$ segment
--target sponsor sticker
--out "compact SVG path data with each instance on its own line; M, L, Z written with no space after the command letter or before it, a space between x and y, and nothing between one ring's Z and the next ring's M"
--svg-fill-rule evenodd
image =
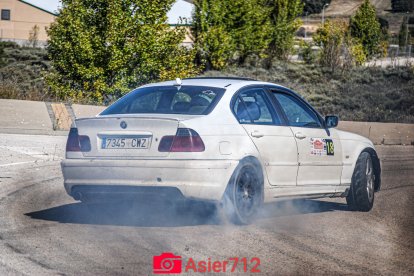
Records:
M316 156L324 156L329 155L333 156L334 154L334 144L332 140L331 139L317 138L310 138L310 154Z

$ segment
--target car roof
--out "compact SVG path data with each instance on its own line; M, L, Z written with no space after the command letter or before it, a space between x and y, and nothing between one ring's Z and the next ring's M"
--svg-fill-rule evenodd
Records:
M251 79L247 78L229 77L200 77L198 78L190 78L182 79L182 85L206 86L221 88L226 88L232 85L237 84L249 85L253 85L258 84L256 85L264 84L282 87L279 85L258 81ZM145 85L145 87L158 86L166 86L175 85L178 83L175 81L164 81L166 82L161 82Z

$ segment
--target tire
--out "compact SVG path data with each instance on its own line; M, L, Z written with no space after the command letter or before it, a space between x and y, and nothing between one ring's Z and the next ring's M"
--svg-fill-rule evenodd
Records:
M367 212L371 210L373 206L374 202L375 177L373 164L372 159L369 153L364 152L359 155L353 174L351 186L348 194L346 198L348 206L351 210L358 211Z
M260 209L263 203L263 179L258 167L254 163L246 162L238 166L227 187L222 203L222 210L229 221L235 224L249 224L256 218L258 210Z

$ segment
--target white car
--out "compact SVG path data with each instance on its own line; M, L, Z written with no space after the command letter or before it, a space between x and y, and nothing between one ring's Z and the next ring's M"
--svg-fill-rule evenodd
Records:
M134 90L110 106L96 117L77 119L70 131L66 149L66 157L62 162L65 190L76 200L87 202L103 201L126 197L133 199L152 196L162 197L166 200L182 198L220 202L229 218L236 223L250 223L263 203L282 198L313 197L346 197L348 205L354 210L369 211L373 205L375 192L380 190L381 171L379 158L371 141L355 134L337 130L338 116L328 116L323 118L299 95L282 86L248 79L227 78L195 78L150 84Z

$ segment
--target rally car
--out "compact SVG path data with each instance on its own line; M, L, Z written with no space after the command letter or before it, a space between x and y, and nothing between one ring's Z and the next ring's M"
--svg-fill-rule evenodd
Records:
M380 191L381 173L380 161L372 142L365 137L335 129L338 124L338 116L322 116L298 94L283 86L249 79L224 77L220 78L193 78L149 84L138 88L121 98L95 117L77 119L72 126L67 140L66 157L61 163L66 192L75 199L84 202L107 201L126 197L132 200L153 196L164 200L191 199L218 202L232 222L245 224L252 221L263 203L283 198L310 197L344 197L352 210L369 211L374 204L374 192Z

